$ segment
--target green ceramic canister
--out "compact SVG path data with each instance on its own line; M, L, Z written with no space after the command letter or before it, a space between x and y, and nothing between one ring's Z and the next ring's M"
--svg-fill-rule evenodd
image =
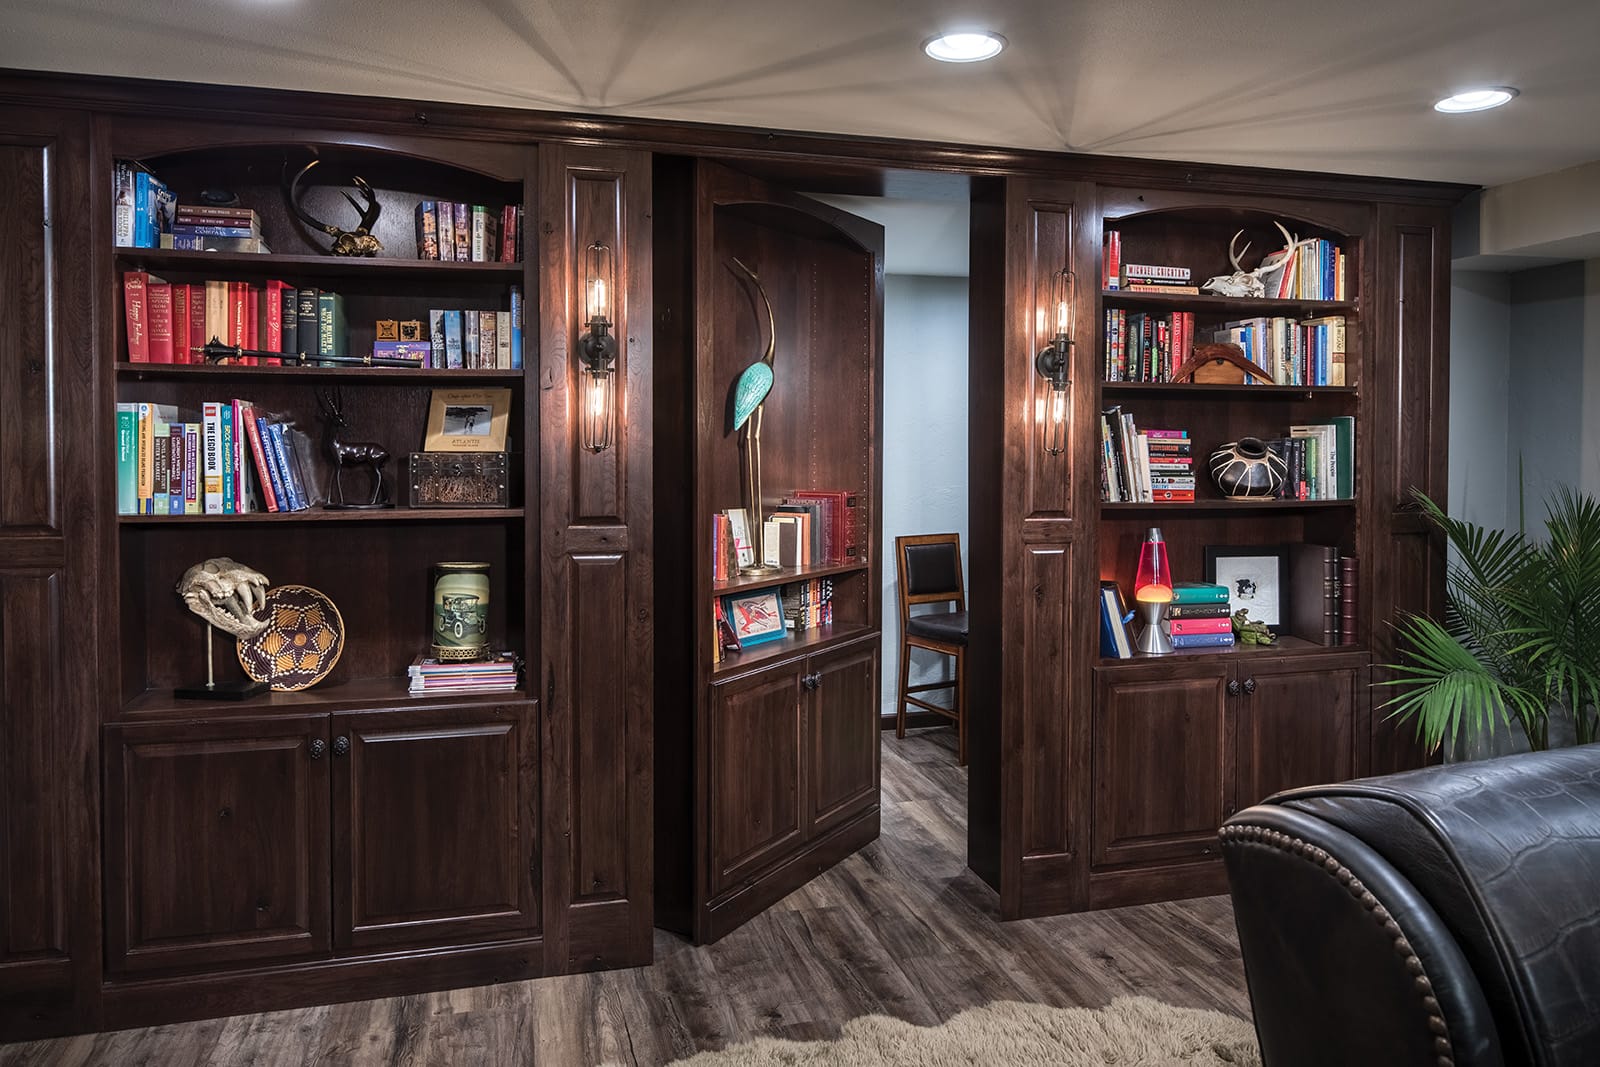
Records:
M475 660L486 654L488 646L487 629L490 598L489 564L485 562L444 562L433 565L433 656L442 662Z

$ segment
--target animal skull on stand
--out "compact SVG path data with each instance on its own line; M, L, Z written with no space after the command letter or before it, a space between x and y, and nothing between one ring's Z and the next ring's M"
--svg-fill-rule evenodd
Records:
M1295 252L1303 242L1275 220L1274 224L1284 236L1286 245L1281 249L1267 254L1254 270L1246 271L1240 261L1250 248L1249 241L1235 253L1234 246L1245 233L1242 229L1236 232L1229 244L1229 258L1235 269L1234 274L1211 277L1201 287L1202 291L1228 297L1263 298L1266 286L1264 275L1281 276L1281 271L1287 268Z
M189 609L209 624L240 639L257 635L269 625L269 621L255 618L253 614L265 605L268 580L264 575L227 557L220 557L203 561L190 567L179 581L177 591Z

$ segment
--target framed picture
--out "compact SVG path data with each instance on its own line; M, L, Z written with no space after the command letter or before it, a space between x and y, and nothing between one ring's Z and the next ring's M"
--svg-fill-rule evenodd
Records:
M782 638L786 633L785 622L780 598L775 587L746 594L731 594L724 597L724 610L740 648Z
M430 409L423 451L434 452L504 452L506 447L512 391L508 388L483 389L436 389L432 391Z
M1271 545L1207 546L1205 550L1205 571L1207 581L1228 587L1230 612L1248 609L1250 619L1265 623L1274 633L1286 632L1289 618L1286 547Z

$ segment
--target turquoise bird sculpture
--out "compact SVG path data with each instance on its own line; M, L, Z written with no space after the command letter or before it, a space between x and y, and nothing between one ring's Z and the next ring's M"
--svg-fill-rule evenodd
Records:
M744 370L736 382L734 398L733 431L739 431L764 402L775 382L774 364L775 350L775 321L772 306L755 272L734 256L731 261L749 277L762 301L768 318L768 344L761 359Z

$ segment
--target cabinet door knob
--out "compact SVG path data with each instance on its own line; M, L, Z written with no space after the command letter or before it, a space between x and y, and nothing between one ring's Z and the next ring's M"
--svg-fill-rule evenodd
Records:
M821 677L820 673L812 673L804 676L802 682L805 688L813 691L817 689L820 683Z
M336 757L344 757L350 752L350 742L348 737L344 736L338 736L333 743L333 752Z
M1229 696L1238 696L1241 692L1241 687L1240 682L1236 679L1230 679L1227 684L1227 692Z
M1242 687L1245 694L1250 695L1256 691L1257 684L1254 678L1247 678L1243 683Z
M312 738L309 744L309 754L311 759L316 760L322 758L326 750L327 746L326 742L321 738Z

